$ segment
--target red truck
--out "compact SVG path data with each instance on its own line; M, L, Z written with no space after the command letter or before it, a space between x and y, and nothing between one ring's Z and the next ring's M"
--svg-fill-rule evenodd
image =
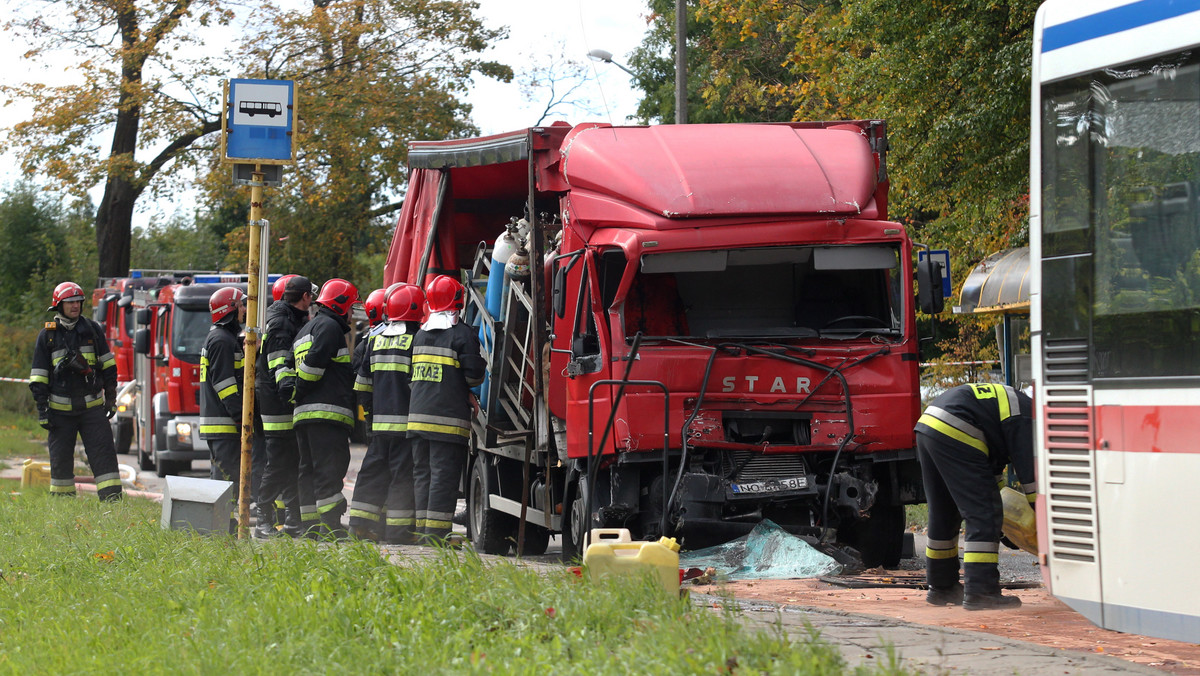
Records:
M133 438L142 469L154 468L160 477L188 470L192 460L209 458L207 443L199 437L199 387L200 353L211 325L208 301L213 292L226 285L246 289L246 276L230 273L198 273L179 282L152 289L133 292L135 327L133 338L135 395L133 399Z
M940 271L932 261L914 265L913 245L902 225L887 220L886 124L882 121L613 127L605 124L558 124L481 138L410 143L410 186L386 263L385 282L422 283L434 274L450 274L469 282L468 320L481 324L489 375L474 426L465 486L470 534L483 552L505 553L519 540L526 554L544 551L551 533L562 533L565 558L577 556L590 527L627 527L640 537L676 536L690 549L723 542L769 518L793 533L856 546L867 566L896 564L904 545L904 504L924 502L912 428L920 412L914 267L923 309L940 312ZM512 276L499 306L486 298L505 277L492 259L510 221L525 245L507 264Z

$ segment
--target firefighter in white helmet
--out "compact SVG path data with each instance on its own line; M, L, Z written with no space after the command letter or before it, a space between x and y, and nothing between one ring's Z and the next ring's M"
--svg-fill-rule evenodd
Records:
M101 500L118 500L123 494L112 433L106 414L110 419L115 408L117 378L115 357L110 351L102 329L97 323L82 316L83 288L72 282L63 282L55 288L49 310L56 312L54 320L46 322L36 341L30 377L30 388L37 406L40 425L47 430L51 470L51 494L63 496L75 496L74 451L77 436L82 440L89 464L94 474L98 495Z

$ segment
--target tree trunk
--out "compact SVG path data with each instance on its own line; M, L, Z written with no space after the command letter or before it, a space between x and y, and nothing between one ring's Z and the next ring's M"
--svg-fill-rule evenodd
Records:
M131 238L131 222L136 196L136 192L128 180L110 175L106 183L104 195L97 212L96 223L96 234L99 263L99 276L104 277L122 277L127 276L130 264Z

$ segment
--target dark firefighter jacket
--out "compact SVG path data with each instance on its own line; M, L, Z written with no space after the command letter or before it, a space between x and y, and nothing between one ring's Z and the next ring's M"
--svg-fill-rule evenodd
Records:
M267 310L261 348L256 360L256 404L263 423L263 433L268 436L285 436L293 433L293 399L296 375L292 348L295 339L307 320L308 314L285 302L274 302Z
M242 347L236 334L239 329L238 323L230 321L222 324L214 324L207 335L200 359L200 436L204 439L237 438L241 437L242 396L244 356Z
M117 379L115 356L111 353L101 326L87 317L80 316L73 329L68 329L56 320L47 322L36 340L30 376L30 389L40 411L49 410L62 414L78 414L87 409L105 405L105 396L115 398Z
M371 423L371 434L406 435L410 396L409 391L412 342L419 325L413 322L400 322L386 325L383 331L372 336L367 357L360 366L355 385L364 408L372 412Z
M981 452L988 456L994 475L1001 475L1008 464L1012 464L1022 485L1026 497L1031 501L1036 497L1032 423L1032 401L1029 396L1008 386L995 384L968 384L955 387L940 395L931 402L915 426L915 432L961 448L966 452Z
M417 332L413 340L411 360L411 394L407 427L408 436L460 443L466 443L470 436L472 407L470 401L470 387L481 383L485 372L485 362L480 353L480 346L476 331L466 324L461 322L450 328Z
M371 387L369 354L371 349L371 343L375 336L383 332L390 325L384 322L373 327L367 332L361 335L354 349L352 356L352 368L355 375L354 389L357 394L357 402L369 416L372 409Z
M350 331L346 320L324 307L319 307L316 316L304 326L294 343L293 349L297 375L293 421L295 425L322 423L343 425L352 429L354 422L354 394L350 352L344 335Z

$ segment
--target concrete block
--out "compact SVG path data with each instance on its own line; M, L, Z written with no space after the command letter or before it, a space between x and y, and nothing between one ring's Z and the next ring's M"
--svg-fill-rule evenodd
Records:
M180 530L191 529L201 534L217 533L228 534L234 484L227 481L175 476L167 476L163 492L161 524L163 528Z

